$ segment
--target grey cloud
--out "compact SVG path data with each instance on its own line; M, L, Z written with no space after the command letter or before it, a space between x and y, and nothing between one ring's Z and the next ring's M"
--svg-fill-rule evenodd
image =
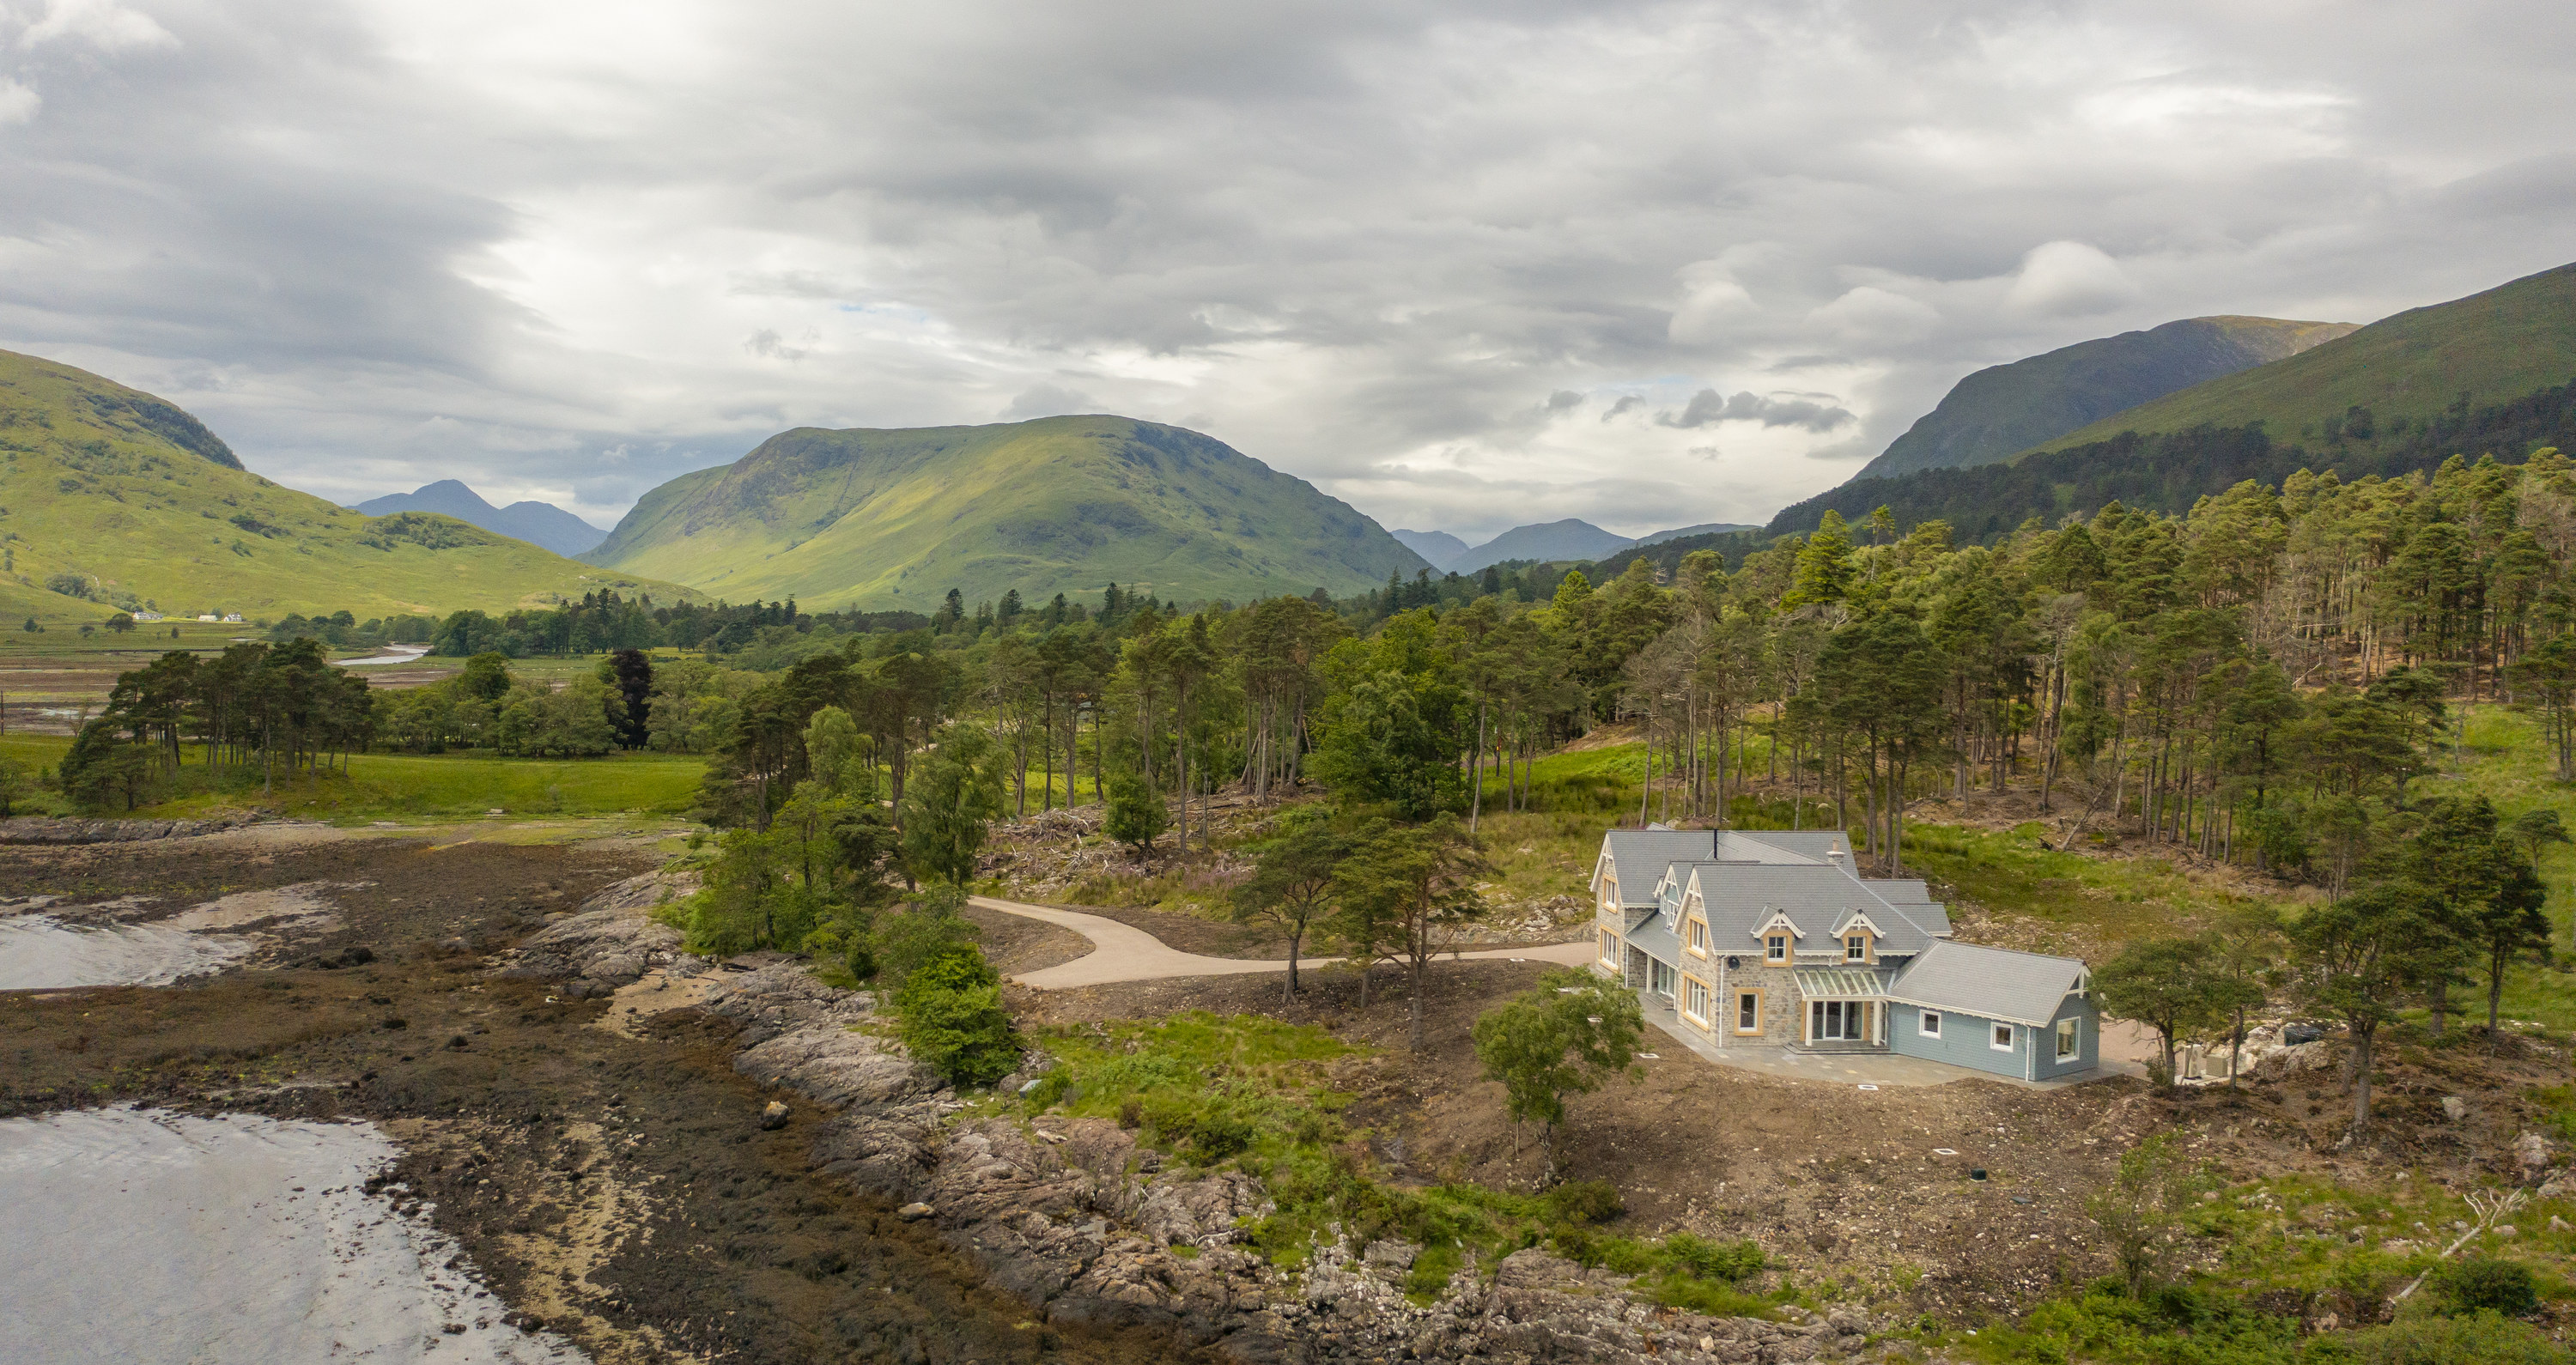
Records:
M671 15L566 5L503 33L418 8L241 2L151 11L165 42L130 24L0 49L0 345L86 364L195 408L265 474L339 496L493 471L614 501L792 425L918 425L1088 408L1183 420L1382 516L1428 525L1511 524L1534 498L1612 516L1578 465L1684 458L1726 421L1725 489L1619 489L1615 497L1691 496L1689 520L1744 520L1837 480L1976 367L2169 318L2224 311L2365 320L2576 258L2576 179L2565 162L2558 54L2576 43L2576 12L2527 0L2364 26L2279 7L1850 6L1318 0L1223 12L1163 3L1060 9L968 1L891 13L817 4ZM1620 394L1594 422L1530 394ZM622 444L621 492L577 483ZM590 29L631 19L632 37L603 56ZM1692 376L1721 374L1746 393L1691 395Z
M1096 411L1098 406L1090 396L1081 392L1052 384L1039 384L1020 392L1002 411L1002 420L1017 421L1052 416Z
M1691 430L1723 421L1754 422L1766 427L1792 427L1819 433L1856 421L1854 415L1826 395L1777 394L1764 397L1744 390L1725 398L1713 389L1701 389L1677 416L1668 413L1658 420L1663 425Z
M1551 412L1558 412L1578 406L1583 402L1583 394L1570 390L1560 390L1551 394L1545 405L1546 409Z

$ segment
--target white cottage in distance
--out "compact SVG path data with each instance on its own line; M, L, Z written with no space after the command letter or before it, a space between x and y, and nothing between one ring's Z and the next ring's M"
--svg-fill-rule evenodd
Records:
M1952 942L1948 912L1919 880L1861 878L1853 869L1848 839L1839 831L1678 830L1657 826L1606 832L1594 874L1599 970L1619 977L1717 1046L1768 1046L1820 1052L1881 1052L1939 1061L2036 1082L2093 1070L2098 1060L2099 1021L2082 961Z

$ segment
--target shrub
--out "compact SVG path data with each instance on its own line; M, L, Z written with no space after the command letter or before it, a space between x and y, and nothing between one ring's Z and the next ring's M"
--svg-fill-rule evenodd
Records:
M972 944L958 944L932 957L911 973L895 996L901 1036L914 1058L931 1066L954 1085L988 1085L1013 1071L1021 1056L1010 1018L999 1002L999 976Z
M2536 1311L2539 1305L2534 1278L2529 1269L2515 1262L2489 1258L2467 1258L2441 1268L2435 1281L2449 1312L2458 1313L2490 1310L2508 1316L2524 1316Z
M965 898L953 888L934 888L897 912L877 916L872 930L870 947L875 976L882 976L885 987L899 990L919 967L955 948L971 946L981 931L959 914ZM858 974L855 959L851 970Z
M2534 1328L2489 1311L2452 1318L2417 1319L2350 1334L2339 1342L2354 1365L2568 1365L2572 1356Z
M1108 809L1105 819L1105 832L1114 840L1127 844L1141 852L1150 852L1154 839L1168 826L1169 813L1162 799L1135 772L1120 772L1111 778L1108 790Z
M1718 1244L1685 1232L1669 1236L1664 1243L1664 1252L1676 1265L1698 1279L1739 1282L1765 1269L1766 1257L1760 1246L1749 1240Z
M1550 1211L1558 1218L1574 1223L1597 1224L1609 1222L1625 1212L1622 1198L1616 1186L1605 1180L1569 1181L1548 1192L1545 1198Z

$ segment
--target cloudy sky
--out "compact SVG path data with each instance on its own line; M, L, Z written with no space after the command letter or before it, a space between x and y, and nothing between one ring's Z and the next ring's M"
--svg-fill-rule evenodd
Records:
M0 0L0 345L78 364L182 402L271 478L346 501L459 476L496 501L543 497L606 525L661 479L733 458L785 426L918 426L1102 410L1199 428L1397 525L1479 534L1570 515L1630 533L1707 520L1752 520L1845 478L1973 368L2119 330L2220 311L2363 322L2576 258L2576 103L2565 82L2576 8L2562 3L1621 3L1616 0L839 4Z

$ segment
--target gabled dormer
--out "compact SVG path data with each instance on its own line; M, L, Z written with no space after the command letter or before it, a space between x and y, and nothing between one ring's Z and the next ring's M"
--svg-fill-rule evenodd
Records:
M1757 946L1756 957L1766 965L1784 967L1794 964L1799 939L1804 935L1784 910L1774 909L1754 930Z
M1885 933L1864 910L1850 909L1835 929L1835 938L1838 950L1838 961L1847 966L1877 966L1879 944Z

